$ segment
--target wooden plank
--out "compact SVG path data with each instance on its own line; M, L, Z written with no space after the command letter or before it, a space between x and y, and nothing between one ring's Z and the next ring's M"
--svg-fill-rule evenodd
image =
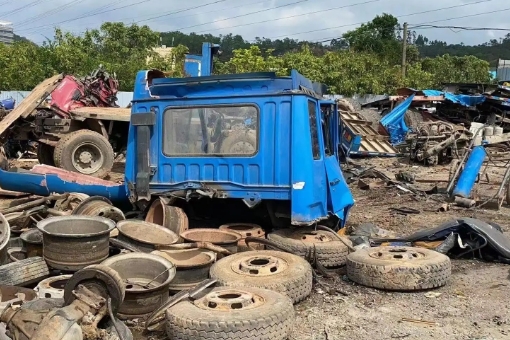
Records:
M9 113L5 117L0 123L0 136L2 136L11 126L14 123L21 117L27 118L51 93L57 86L63 77L63 74L59 74L45 80L36 86L28 96L22 100L20 104Z
M71 115L77 117L104 120L120 121L129 122L131 113L131 108L100 107L82 107L71 110Z

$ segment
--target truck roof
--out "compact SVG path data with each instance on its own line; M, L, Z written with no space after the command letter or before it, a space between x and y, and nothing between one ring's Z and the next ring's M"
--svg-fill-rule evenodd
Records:
M326 87L322 84L313 82L297 72L296 70L292 70L290 76L286 77L279 77L273 72L266 72L220 75L198 77L182 78L154 78L148 92L144 81L136 81L133 101L157 100L162 98L167 99L198 98L211 97L223 97L227 96L232 97L262 95L270 95L296 93L303 93L318 99L323 99L322 94L326 91ZM143 75L144 80L148 71L141 71L137 76L137 80Z

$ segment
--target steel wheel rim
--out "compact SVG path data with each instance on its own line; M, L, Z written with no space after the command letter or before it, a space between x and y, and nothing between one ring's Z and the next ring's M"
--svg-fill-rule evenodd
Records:
M102 151L95 144L88 142L83 142L73 149L71 156L73 167L81 173L86 174L92 174L100 170L103 165L104 161L104 156ZM90 166L86 167L88 163Z

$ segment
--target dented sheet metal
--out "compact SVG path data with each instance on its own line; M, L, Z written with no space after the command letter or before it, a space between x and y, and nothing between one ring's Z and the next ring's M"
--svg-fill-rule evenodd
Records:
M100 179L93 177L72 172L45 165L39 165L29 172L12 172L0 170L0 187L7 190L25 192L42 196L46 196L52 193L79 192L91 196L100 196L105 197L115 202L122 202L128 200L124 184L120 184L113 182Z
M380 135L374 128L370 122L361 117L358 113L350 112L340 112L342 129L341 144L347 155L381 156L397 156L398 152L389 142L388 136Z

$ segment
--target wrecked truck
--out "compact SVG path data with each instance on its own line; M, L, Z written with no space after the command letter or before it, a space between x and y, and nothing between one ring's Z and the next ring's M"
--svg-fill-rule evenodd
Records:
M238 214L246 221L248 215L264 219L263 225L281 226L294 225L310 225L323 220L343 226L354 201L339 166L339 119L337 102L323 99L324 87L309 80L293 69L290 77L279 77L273 72L182 78L165 78L163 71L139 71L136 78L129 129L124 183L120 184L44 166L35 166L31 173L0 171L0 185L3 189L45 195L55 192L79 192L94 196L103 196L114 202L128 201L144 210L157 197L166 198L167 204L183 206L188 215L208 208L207 214L225 215Z
M57 167L67 170L104 179L110 172L117 157L124 154L127 146L127 138L131 111L130 108L121 108L116 104L119 84L115 74L109 74L101 66L87 76L82 78L61 74L47 79L41 83L15 108L4 116L0 124L0 136L5 148L13 144L13 140L27 147L32 144L27 141L37 141L37 156L39 163ZM214 55L219 53L219 45L204 43L202 47L202 55L186 55L184 70L187 74L198 76L211 74Z

